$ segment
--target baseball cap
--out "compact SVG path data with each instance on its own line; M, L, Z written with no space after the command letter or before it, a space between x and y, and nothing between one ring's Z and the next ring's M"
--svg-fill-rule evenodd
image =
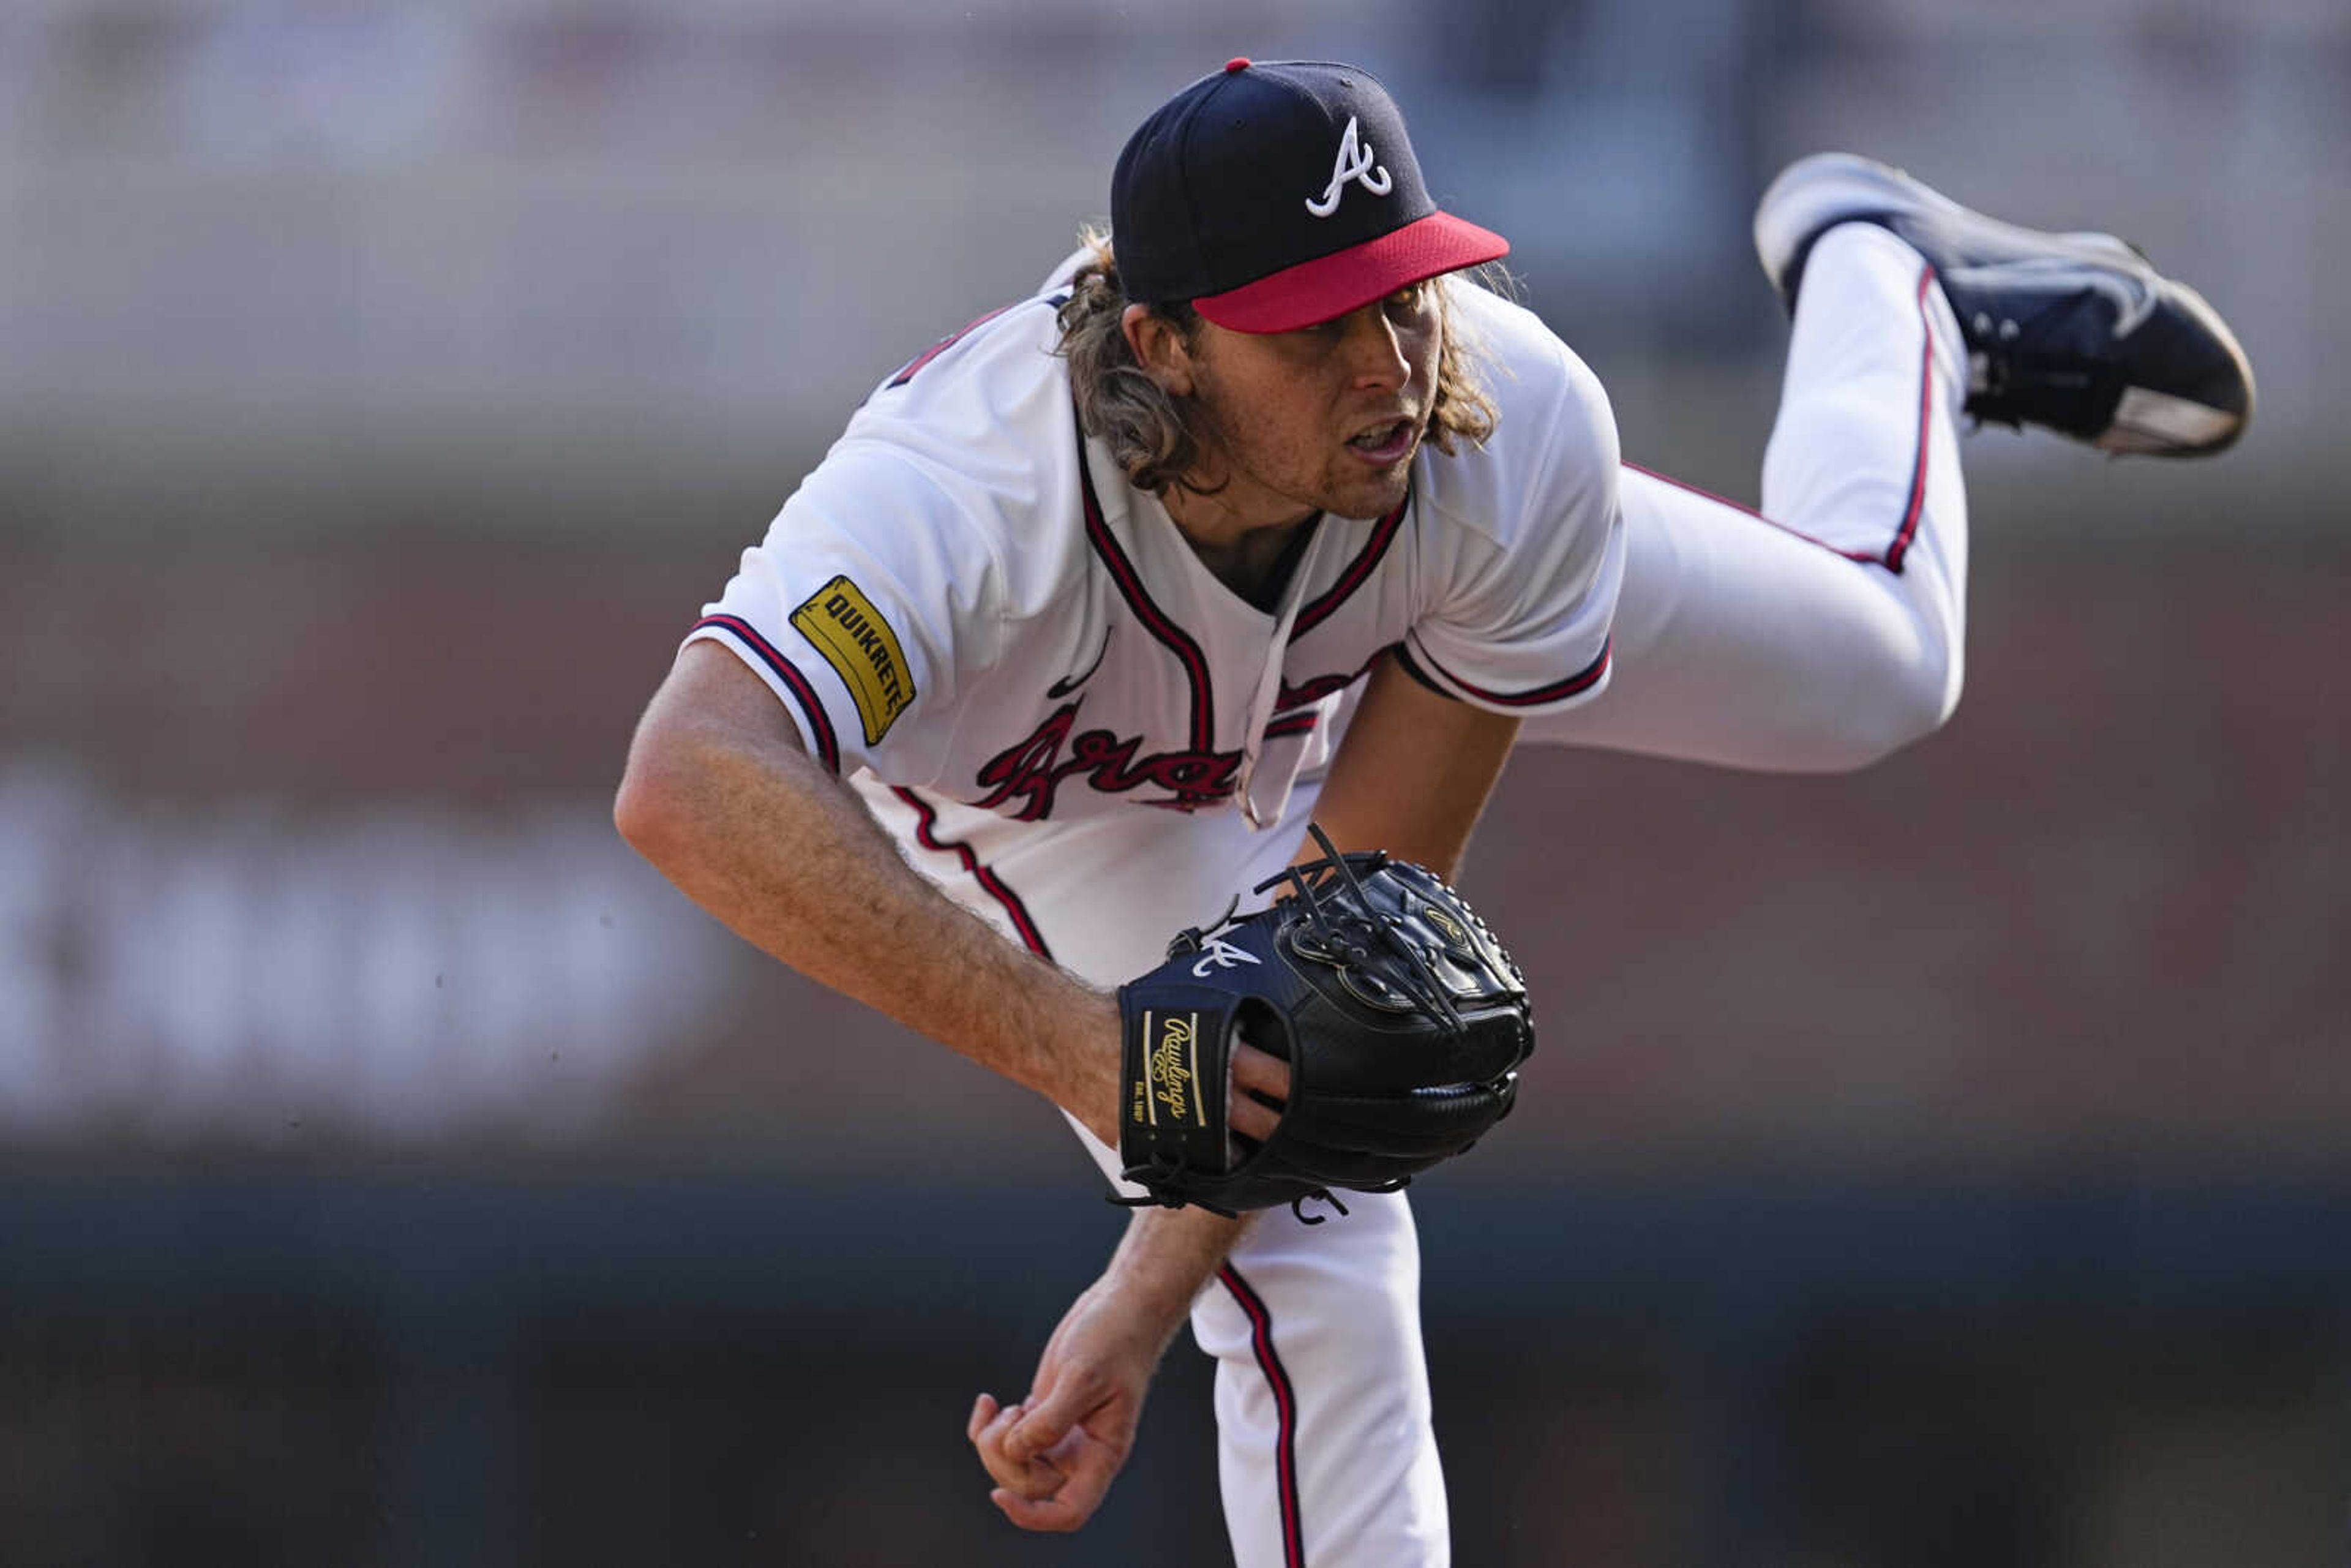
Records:
M1115 167L1112 194L1113 239L1124 293L1133 300L1155 304L1187 300L1208 320L1235 330L1262 334L1289 330L1337 317L1427 277L1499 258L1510 249L1501 236L1439 210L1426 190L1399 110L1376 78L1358 68L1332 62L1236 60L1186 88L1150 116L1129 140Z

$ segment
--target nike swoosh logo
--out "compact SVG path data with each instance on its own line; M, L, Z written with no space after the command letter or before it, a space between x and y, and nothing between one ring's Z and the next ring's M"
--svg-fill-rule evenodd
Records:
M1947 268L1944 278L1949 287L2056 295L2092 290L2107 296L2117 315L2112 336L2117 340L2126 337L2151 318L2159 302L2159 292L2148 279L2117 265L2095 265L2062 256L2045 256Z
M1092 676L1100 667L1106 653L1113 627L1106 626L1102 644L1095 658L1082 673L1056 681L1048 689L1048 699L1057 700L1069 696Z

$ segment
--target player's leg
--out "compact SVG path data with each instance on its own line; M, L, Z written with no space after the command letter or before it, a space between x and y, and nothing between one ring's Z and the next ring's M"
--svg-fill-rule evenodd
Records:
M1305 1563L1343 1563L1353 1568L1435 1568L1450 1561L1447 1513L1420 1338L1418 1247L1409 1207L1402 1195L1345 1195L1348 1214L1309 1227L1286 1208L1262 1215L1194 1308L1194 1337L1217 1363L1216 1396L1224 1509L1238 1568L1297 1568Z
M2031 232L1970 212L1897 171L1851 155L1826 154L1792 164L1763 196L1754 222L1759 258L1795 315L1782 403L1763 472L1763 516L1823 547L1809 557L1752 517L1643 476L1626 477L1627 556L1612 688L1583 709L1528 724L1528 737L1629 749L1750 768L1823 770L1857 766L1934 728L1958 697L1961 664L1967 535L1954 425L1956 415L2041 427L2111 452L2191 457L2222 451L2241 434L2254 403L2252 371L2225 323L2203 298L2109 235Z
M1802 289L1812 247L1840 225L1859 223L1883 227L1912 246L1933 267L1961 326L1970 359L1965 412L1987 423L2033 425L2113 453L2194 458L2223 451L2240 437L2252 414L2255 394L2250 363L2222 318L2194 288L2159 274L2143 252L2109 234L2037 232L1972 212L1897 169L1850 154L1826 153L1800 160L1782 172L1759 203L1753 227L1758 257L1784 299L1792 303Z
M1780 411L1766 457L1761 514L1631 466L1622 476L1627 545L1610 687L1588 705L1527 723L1524 739L1599 747L1750 768L1826 771L1859 767L1934 729L1956 703L1961 679L1968 515L1956 444L1966 359L1958 327L1924 260L1888 232L1846 225L1816 246L1797 308Z

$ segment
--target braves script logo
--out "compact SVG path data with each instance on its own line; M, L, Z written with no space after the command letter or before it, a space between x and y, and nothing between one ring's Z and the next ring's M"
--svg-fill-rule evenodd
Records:
M1047 695L1050 699L1057 701L1071 695L1098 671L1107 652L1112 633L1115 629L1114 625L1105 627L1102 643L1093 661L1080 674L1056 680L1048 689Z
M1346 184L1351 182L1358 183L1374 196L1385 196L1392 189L1392 177L1384 167L1375 166L1375 150L1368 144L1359 144L1358 120L1351 115L1340 142L1330 183L1319 198L1307 200L1305 204L1311 215L1326 219L1337 212Z
M1217 804L1232 796L1240 752L1179 750L1138 757L1142 737L1119 737L1108 730L1094 729L1071 736L1081 699L1058 708L1031 735L990 759L979 770L977 780L990 791L973 804L992 810L1017 800L1021 804L1009 813L1019 821L1040 821L1050 816L1059 786L1065 778L1083 774L1096 790L1119 794L1146 785L1168 791L1168 797L1141 803L1186 811Z
M1211 966L1221 970L1234 967L1240 964L1259 965L1262 961L1248 951L1217 937L1212 936L1207 939L1201 957L1192 966L1191 973L1195 978L1207 978Z

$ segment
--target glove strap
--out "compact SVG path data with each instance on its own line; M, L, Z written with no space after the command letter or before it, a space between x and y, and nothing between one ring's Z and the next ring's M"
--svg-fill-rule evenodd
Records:
M1123 987L1119 994L1123 1028L1123 1095L1120 1144L1124 1176L1154 1189L1167 1177L1183 1173L1215 1176L1228 1170L1228 1106L1231 1038L1238 998L1222 991L1164 985Z

